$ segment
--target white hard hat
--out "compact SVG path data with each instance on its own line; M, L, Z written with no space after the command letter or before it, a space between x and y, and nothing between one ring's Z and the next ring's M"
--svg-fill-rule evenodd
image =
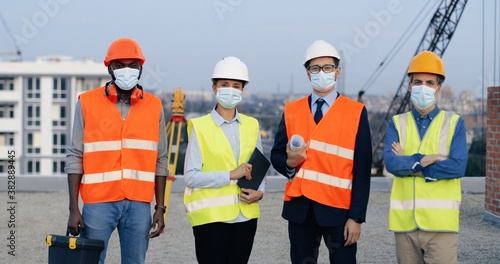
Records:
M322 57L332 57L336 58L340 60L340 57L336 49L330 44L325 41L321 40L316 40L309 46L306 52L305 57L303 64L305 65L307 61L308 61L315 58Z
M239 80L243 81L245 85L249 83L248 71L247 66L238 58L231 56L224 58L218 62L215 66L214 71L212 75L212 80L217 79L224 79Z

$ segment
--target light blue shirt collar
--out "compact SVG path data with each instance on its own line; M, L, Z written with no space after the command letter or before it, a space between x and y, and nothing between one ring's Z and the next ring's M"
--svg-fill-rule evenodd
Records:
M230 123L236 121L240 123L241 123L241 118L240 118L238 110L236 108L236 113L234 118L230 121L227 121L217 113L214 106L210 114L212 118L216 125L220 127L221 126L225 123Z
M338 92L334 90L334 91L330 93L324 97L323 98L328 107L331 107L335 101L338 96ZM320 98L315 92L311 93L311 107L313 106L316 101L316 100Z
M438 115L441 110L440 109L436 104L435 107L432 111L428 113L426 117L422 117L418 111L414 108L413 107L411 111L415 119L416 120L420 119L424 119L428 118L428 119L432 120Z

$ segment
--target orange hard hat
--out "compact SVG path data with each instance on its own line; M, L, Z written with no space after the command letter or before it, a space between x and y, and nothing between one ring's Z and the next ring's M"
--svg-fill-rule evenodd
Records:
M430 51L423 51L414 56L410 62L407 74L409 75L413 73L430 73L442 76L444 80L445 77L444 66L442 59L434 53Z
M104 61L105 66L109 66L110 62L114 60L121 59L139 59L142 66L145 61L145 58L139 45L137 42L129 38L120 38L111 43L108 49L108 51Z

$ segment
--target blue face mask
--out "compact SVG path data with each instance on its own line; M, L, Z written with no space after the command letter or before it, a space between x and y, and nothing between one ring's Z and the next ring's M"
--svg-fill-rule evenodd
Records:
M234 108L236 105L242 101L241 91L237 89L230 87L220 87L222 88L217 88L216 98L218 102L221 106L225 108L230 109Z
M411 93L411 100L414 105L419 109L423 110L429 108L435 101L435 95L436 89L434 89L424 85L419 85L417 86L412 86Z
M324 71L320 71L317 73L311 73L310 76L310 82L314 89L320 92L325 92L329 90L336 82L335 77L335 72L327 73L322 72Z
M125 67L123 68L114 70L113 72L115 77L115 83L119 88L123 90L128 90L126 91L133 89L138 83L140 71L138 69L128 68L130 67Z

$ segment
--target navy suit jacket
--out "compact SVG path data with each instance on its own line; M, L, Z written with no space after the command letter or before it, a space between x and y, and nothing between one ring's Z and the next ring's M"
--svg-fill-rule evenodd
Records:
M349 217L364 222L366 218L366 213L370 189L371 174L372 154L370 128L366 108L363 108L356 138L354 153L354 159L352 187L351 208L348 210L327 206L311 200L304 196L294 197L289 201L284 203L282 217L290 221L298 224L303 223L311 205L317 221L320 226L344 226ZM275 141L271 153L271 162L274 168L281 174L288 178L288 171L286 163L287 158L286 147L288 140L283 114L275 137ZM309 96L309 107L311 104L311 96ZM296 122L301 122L301 120L296 120Z

